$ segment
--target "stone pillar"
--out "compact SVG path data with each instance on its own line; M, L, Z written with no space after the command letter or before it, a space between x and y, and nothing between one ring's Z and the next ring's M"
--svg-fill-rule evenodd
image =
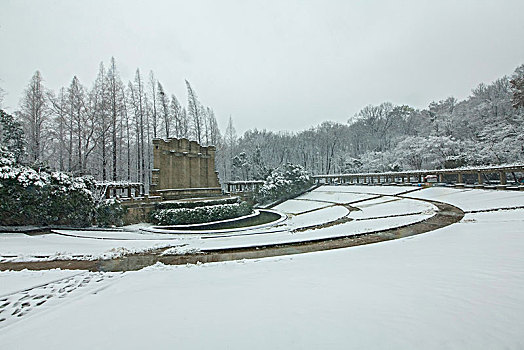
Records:
M444 182L443 179L443 174L440 174L439 173L438 178L439 183L443 183Z
M505 185L507 184L506 177L506 173L504 171L500 171L499 174L500 181L500 185Z
M462 173L458 173L458 183L462 184L463 182L463 177Z
M483 177L481 172L479 172L477 173L478 177L478 183L479 185L483 184Z

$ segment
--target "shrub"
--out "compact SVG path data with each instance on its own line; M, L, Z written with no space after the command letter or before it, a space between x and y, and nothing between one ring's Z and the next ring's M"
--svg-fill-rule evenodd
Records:
M263 184L256 193L256 199L260 204L264 203L291 198L305 191L313 185L313 180L305 169L301 166L288 163L272 171Z
M102 227L121 226L123 225L123 219L127 209L122 206L118 200L114 199L107 199L97 206L96 211L96 221L98 225Z
M242 203L222 204L207 206L203 206L192 208L164 209L158 209L153 211L150 216L153 223L164 225L171 225L192 224L201 223L224 220L243 216L252 213L252 207L245 202Z
M67 225L81 227L90 226L93 222L97 213L97 206L91 190L94 184L92 177L76 178L60 172L37 171L29 167L16 164L13 154L4 149L0 149L0 214L0 225ZM118 212L116 203L110 206L113 214ZM99 220L104 223L108 222L109 218L102 215ZM101 208L98 212L104 212L105 208Z
M165 202L156 204L155 209L169 209L192 208L218 205L223 204L232 204L239 203L238 197L229 197L231 198L226 198L211 200L205 200L185 202L180 201L174 202Z

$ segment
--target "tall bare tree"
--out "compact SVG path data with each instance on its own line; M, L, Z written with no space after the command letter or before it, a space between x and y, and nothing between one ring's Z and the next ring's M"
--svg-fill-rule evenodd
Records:
M109 112L111 120L111 142L112 164L112 180L116 182L118 175L118 156L119 142L117 138L119 127L119 118L121 127L123 117L126 113L125 108L124 87L119 75L114 57L112 56L106 78L107 82L109 105ZM119 129L122 133L122 128Z
M145 145L145 125L146 117L144 84L138 68L136 71L134 82L129 84L130 97L134 112L135 117L136 135L137 165L137 179L145 184L146 182L146 161L145 152L147 145Z
M157 98L159 102L160 114L162 119L162 123L164 130L164 134L166 138L170 138L171 120L171 112L169 106L169 101L167 96L161 83L158 80L157 85Z
M151 113L152 119L153 138L157 138L158 119L157 112L157 80L155 79L153 71L150 71L149 76L149 83L151 99L152 109Z
M102 175L102 180L108 180L108 174L109 152L108 150L109 134L109 130L111 126L110 119L110 114L109 93L104 64L100 63L98 74L93 87L89 95L90 106L89 109L89 120L96 120L95 128L96 132L95 140L100 151L100 168Z
M39 71L36 71L31 79L30 83L25 90L20 105L19 115L24 126L25 132L27 139L27 148L30 161L34 162L43 161L43 155L45 140L46 123L48 122L49 113L45 93L45 89L43 85L43 79Z
M188 81L186 80L186 84L188 96L188 102L187 113L191 121L193 130L193 134L197 142L201 144L202 140L204 124L204 118L202 114L202 108L195 92Z
M54 118L53 122L55 126L52 131L57 149L55 153L58 153L58 170L62 171L66 171L65 162L65 154L67 147L67 141L66 137L67 127L67 99L65 89L62 87L56 97L51 90L48 94L48 99L50 102L50 106L51 112Z

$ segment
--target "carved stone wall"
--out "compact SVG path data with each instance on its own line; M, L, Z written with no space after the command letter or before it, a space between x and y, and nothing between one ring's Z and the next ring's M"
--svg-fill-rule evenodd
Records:
M153 139L153 144L154 168L152 174L152 180L151 191L159 191L173 189L206 188L219 188L220 186L217 174L215 170L215 154L216 150L214 146L202 147L195 141L190 141L184 138L180 139L171 138L167 140L159 139Z

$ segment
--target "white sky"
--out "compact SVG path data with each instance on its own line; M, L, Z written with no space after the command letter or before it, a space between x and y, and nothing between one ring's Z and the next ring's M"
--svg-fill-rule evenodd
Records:
M328 120L344 122L366 105L388 101L423 108L431 101L453 96L462 99L478 84L512 73L517 66L524 63L524 0L356 1L294 1L290 0L230 1L142 1L0 0L0 85L8 93L3 104L9 112L16 109L20 96L35 70L40 70L48 87L54 89L68 85L75 74L88 87L93 83L100 61L108 62L114 55L123 80L132 79L137 66L145 74L153 70L168 92L176 94L186 104L185 78L191 82L203 104L213 107L223 130L230 114L239 133L251 128L278 130L301 130Z

